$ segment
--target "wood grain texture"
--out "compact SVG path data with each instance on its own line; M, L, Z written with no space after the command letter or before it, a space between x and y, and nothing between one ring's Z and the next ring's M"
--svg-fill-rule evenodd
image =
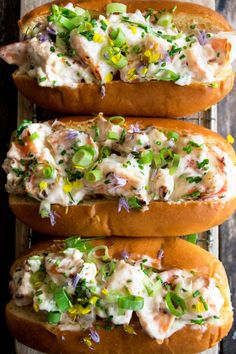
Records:
M11 337L5 326L5 318L4 314L5 310L5 304L10 297L8 286L9 278L9 269L11 264L14 259L15 229L14 231L15 220L8 205L8 196L4 188L6 177L4 172L0 167L0 223L1 227L0 248L0 282L1 286L0 307L0 318L1 340L2 348L7 348L5 353L10 353L13 347ZM8 148L9 141L12 131L15 127L16 123L17 95L17 91L12 81L11 73L15 70L1 60L0 65L0 149L0 165L2 163ZM14 42L18 36L17 20L19 16L20 5L20 1L14 1L0 0L0 45Z
M236 309L236 270L235 266L236 244L236 214L220 227L220 257L226 269L229 278L229 282L231 290L233 308ZM224 136L230 134L236 138L236 85L235 83L234 88L231 92L218 106L218 131ZM221 14L225 16L234 28L236 27L236 0L216 0L216 8ZM236 353L236 339L234 334L236 330L236 319L235 317L233 326L229 334L221 343L221 353L226 354L231 354ZM236 144L234 144L234 148L236 148Z

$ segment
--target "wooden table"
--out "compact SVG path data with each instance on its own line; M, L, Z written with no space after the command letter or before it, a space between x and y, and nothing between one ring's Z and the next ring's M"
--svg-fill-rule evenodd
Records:
M15 257L15 219L10 210L8 204L8 197L4 187L6 177L4 171L0 170L0 223L1 227L0 248L0 279L1 283L0 310L1 347L6 348L3 353L14 353L13 345L13 341L5 326L4 311L5 304L9 298L8 284L9 278L8 274L10 266ZM1 61L0 64L0 161L2 163L5 156L12 131L15 129L17 116L17 91L11 78L11 73L15 70ZM232 296L233 307L236 308L236 274L234 258L236 254L236 215L220 227L220 257L224 264L229 277ZM20 16L20 12L21 0L0 0L0 45L10 43L18 40L18 34L17 21ZM233 90L225 100L218 105L218 131L225 136L230 133L236 138L236 114L235 110L236 104L236 84ZM236 20L236 0L216 0L216 9L225 16L233 26ZM223 340L220 346L220 353L225 354L232 354L236 353L236 324L236 320L232 329L228 337ZM20 243L19 248L25 248ZM45 111L41 113L45 116Z

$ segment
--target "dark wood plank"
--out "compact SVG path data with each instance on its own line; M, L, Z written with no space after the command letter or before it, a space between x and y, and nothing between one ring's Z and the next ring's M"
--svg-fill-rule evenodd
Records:
M10 353L13 347L13 342L6 328L4 312L5 312L5 304L9 298L9 290L8 286L9 278L9 269L11 264L14 259L15 241L15 219L8 206L8 195L5 191L4 187L6 176L3 170L0 167L0 223L1 227L0 246L0 276L1 292L0 315L1 343L2 348L7 348L3 351ZM17 105L17 91L12 81L11 76L13 69L1 61L0 64L0 146L0 162L2 162L6 154L10 137L16 123ZM18 37L17 19L19 19L20 1L14 1L0 0L0 45L10 43L16 41Z
M220 257L226 269L229 278L229 282L231 290L233 308L236 308L236 276L234 255L236 255L236 218L235 214L232 218L220 226ZM218 131L224 136L230 134L236 138L236 85L234 85L234 89L218 106ZM229 20L232 26L235 26L236 20L236 0L216 0L216 9ZM231 354L236 353L236 341L233 335L236 330L236 318L234 324L228 336L221 342L221 354ZM234 144L234 148L236 148L236 144Z

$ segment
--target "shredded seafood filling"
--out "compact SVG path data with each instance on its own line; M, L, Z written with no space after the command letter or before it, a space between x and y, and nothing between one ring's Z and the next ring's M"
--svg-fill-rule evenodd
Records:
M10 64L15 64L19 66L18 74L26 74L37 80L38 85L47 87L64 86L75 87L80 82L104 84L119 79L125 82L143 82L153 80L171 81L183 86L196 82L207 84L214 88L218 87L218 82L222 80L228 75L232 73L232 63L236 57L236 32L226 32L210 33L198 28L197 24L192 23L187 33L180 31L175 25L175 19L174 8L171 13L164 10L159 12L151 9L142 14L138 9L135 13L126 13L126 6L120 3L118 8L108 10L107 16L101 15L95 16L87 11L70 3L63 7L52 5L50 15L46 17L40 17L39 22L28 28L23 42L13 44L3 47L0 51L0 56Z
M51 204L58 204L66 207L78 204L87 200L97 200L102 198L118 200L118 212L122 209L138 209L147 210L150 201L162 201L176 203L185 201L226 200L235 194L235 181L236 171L235 164L226 152L202 135L197 134L191 135L186 131L179 132L162 129L152 126L141 128L137 123L126 126L124 117L112 117L107 120L101 114L92 120L75 125L68 125L58 121L41 123L23 122L14 133L3 167L7 174L6 190L12 194L25 195L40 201L40 213L42 217L50 217L52 224L55 223L55 215L50 208Z
M22 266L18 266L13 275L13 279L10 284L16 306L25 306L32 305L36 312L44 313L46 321L53 325L57 325L60 330L90 330L90 335L82 340L88 345L92 347L92 341L99 342L99 336L95 329L103 327L111 329L118 325L123 325L125 331L131 334L137 334L131 320L135 311L141 326L150 337L156 339L159 343L187 325L204 332L209 324L220 326L221 322L220 313L225 301L215 279L199 274L194 270L170 269L163 269L159 250L155 259L147 256L138 256L133 260L124 249L117 259L110 257L108 247L104 245L93 247L88 239L81 239L77 237L72 237L57 245L54 251L47 251L31 256L25 260Z

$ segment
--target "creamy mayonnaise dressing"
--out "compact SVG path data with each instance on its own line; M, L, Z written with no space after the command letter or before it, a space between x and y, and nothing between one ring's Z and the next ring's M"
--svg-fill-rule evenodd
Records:
M15 271L11 285L14 301L19 307L31 304L36 312L41 311L45 313L59 313L56 323L63 330L91 328L94 324L97 318L103 318L112 325L129 325L135 311L144 330L151 338L156 339L159 343L187 325L205 331L208 323L221 324L220 312L224 304L224 299L215 279L206 277L193 270L171 269L166 270L153 267L157 260L144 256L135 260L128 255L123 259L116 259L109 257L107 246L97 246L93 249L89 242L75 237L64 241L69 247L56 252L48 252L30 257ZM104 254L97 255L98 249ZM78 248L82 249L83 245L83 253ZM47 317L50 324L50 317ZM167 299L171 296L171 300Z
M195 24L190 26L188 33L184 33L177 29L173 22L175 14L166 13L162 14L148 11L142 13L138 10L134 13L112 14L106 16L100 15L95 19L86 11L70 3L63 8L52 9L52 12L48 19L39 23L27 32L28 39L21 43L12 44L1 50L0 56L10 64L17 64L19 68L18 74L23 73L35 78L40 86L52 87L65 85L73 88L80 82L104 84L119 78L123 81L129 82L157 80L172 81L179 85L188 85L194 82L200 82L218 87L216 83L232 72L232 63L236 57L236 32L229 32L209 33L203 30L199 30ZM163 21L163 16L168 16L168 22ZM66 10L72 13L66 14Z
M124 126L122 117L119 125L116 118L108 120L100 116L76 128L68 127L64 124L56 121L52 124L46 123L23 123L14 134L9 151L3 165L7 175L6 189L11 194L25 194L41 202L40 213L42 217L50 217L50 204L58 204L65 206L75 205L85 200L102 198L113 199L119 199L119 208L141 208L153 201L181 202L187 200L226 200L235 194L235 182L236 171L235 164L227 153L207 139L202 135L190 135L186 132L166 131L152 126L142 129L137 125Z

